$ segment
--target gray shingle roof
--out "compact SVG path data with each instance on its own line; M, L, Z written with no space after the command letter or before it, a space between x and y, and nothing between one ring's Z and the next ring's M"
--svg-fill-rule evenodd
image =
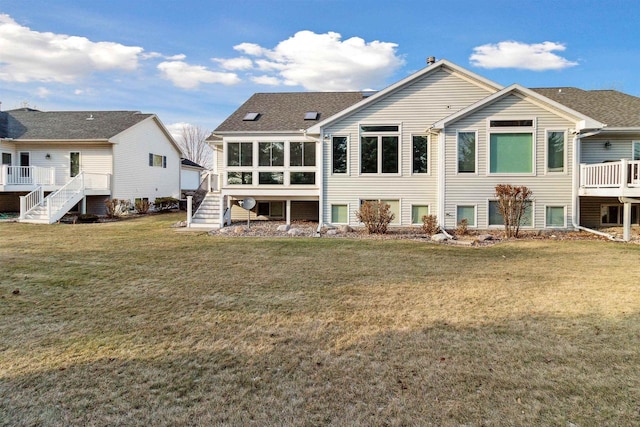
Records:
M28 140L81 140L108 139L153 115L133 111L80 111L46 112L28 109L21 109L0 112L0 137Z
M306 129L362 100L364 95L360 92L286 92L284 93L256 93L215 129L214 133L221 132L249 132L254 131L258 132L275 131L297 131L301 129ZM319 114L316 120L304 120L306 112L318 112ZM247 113L259 113L257 120L252 121L242 120Z
M540 88L531 89L536 92L585 115L601 122L605 124L609 127L640 127L640 98L613 90L586 90L570 87Z

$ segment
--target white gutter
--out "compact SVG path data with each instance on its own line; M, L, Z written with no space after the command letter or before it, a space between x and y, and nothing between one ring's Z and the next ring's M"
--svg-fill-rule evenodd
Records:
M613 241L621 241L612 235L585 227L579 225L579 205L578 186L579 168L580 162L578 161L580 153L579 146L581 138L577 134L574 134L572 152L573 157L572 190L572 228L605 237ZM585 136L591 136L600 132L591 132Z

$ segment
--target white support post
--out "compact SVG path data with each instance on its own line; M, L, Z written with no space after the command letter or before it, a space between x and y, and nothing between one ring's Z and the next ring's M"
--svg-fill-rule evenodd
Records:
M211 192L212 190L212 174L209 172L207 175L207 192Z
M291 201L292 200L288 199L286 201L286 224L289 225L291 224Z
M628 160L626 159L621 159L620 181L620 188L624 189L628 187L628 182L627 177L629 168L628 165ZM625 195L624 190L623 190L623 195L624 193Z
M192 212L193 200L193 196L187 196L187 208L186 206L187 214L187 227L190 227L192 220Z
M629 202L625 202L623 209L623 240L626 242L630 241L631 237L631 210L632 204Z
M8 176L9 166L3 164L2 167L2 176L1 174L2 179L1 179L0 183L5 185L9 184L8 180Z
M80 208L80 212L83 216L84 215L87 213L87 207L86 196L84 196L81 201Z
M50 170L50 175L49 180L50 180L49 184L51 185L55 185L55 169L56 168L52 167L48 169Z
M20 200L20 214L19 219L21 219L21 220L25 218L26 210L26 196L19 196Z

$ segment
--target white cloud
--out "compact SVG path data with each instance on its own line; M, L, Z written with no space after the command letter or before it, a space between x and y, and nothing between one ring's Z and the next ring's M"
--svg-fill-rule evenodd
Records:
M0 80L18 82L28 82L32 81L70 83L97 70L118 70L132 71L138 67L138 60L144 48L133 46L128 46L111 42L94 42L86 38L48 32L38 32L19 24L8 15L0 13Z
M334 32L319 34L309 31L300 31L288 39L281 42L273 49L268 49L252 43L242 43L233 48L249 56L260 57L255 62L259 69L267 74L266 76L253 77L251 80L271 85L278 83L288 85L299 85L309 90L331 91L350 90L357 90L367 87L379 87L385 84L385 80L397 69L404 64L403 59L396 55L397 44L378 41L366 42L360 37L353 37L343 41L341 34Z
M40 98L47 98L51 93L52 92L48 89L44 87L38 87L36 90L36 96Z
M252 81L257 84L276 86L282 85L284 83L276 77L263 75L264 76L260 76L252 77L251 80Z
M191 124L186 122L179 122L175 123L169 124L165 126L169 132L176 141L180 139L181 137L182 132L183 128L190 126L191 126Z
M193 65L188 64L182 61L169 61L162 62L156 67L161 71L162 77L170 81L176 86L185 89L195 89L202 83L219 83L225 85L232 85L240 82L239 77L234 73L215 72L210 70L203 66Z
M488 44L480 46L474 48L474 52L470 57L470 63L474 66L491 69L498 68L514 68L538 71L551 70L558 70L578 65L577 62L570 61L552 52L555 51L564 51L566 48L564 44L551 42L547 42L532 44L528 44L515 41L504 41L496 44Z
M253 68L253 62L250 58L240 57L238 58L225 59L217 58L213 58L213 61L219 63L222 68L226 70L247 70Z

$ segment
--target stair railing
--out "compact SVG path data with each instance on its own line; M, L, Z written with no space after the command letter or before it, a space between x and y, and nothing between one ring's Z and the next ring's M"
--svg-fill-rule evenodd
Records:
M20 196L20 214L19 219L24 219L27 214L31 211L37 206L41 204L44 199L44 191L42 186L38 186L36 189L24 196Z

